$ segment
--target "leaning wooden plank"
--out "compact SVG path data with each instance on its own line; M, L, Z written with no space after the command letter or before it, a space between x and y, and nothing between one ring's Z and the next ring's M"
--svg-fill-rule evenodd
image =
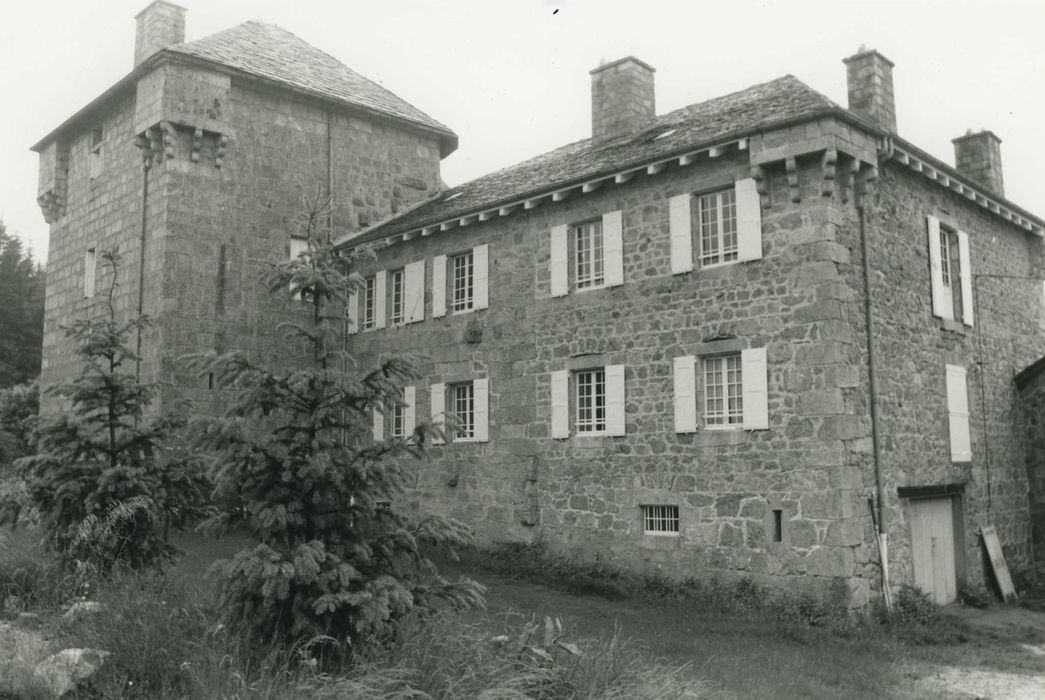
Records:
M991 526L981 527L981 535L988 554L999 589L1005 602L1015 601L1017 597L995 528Z

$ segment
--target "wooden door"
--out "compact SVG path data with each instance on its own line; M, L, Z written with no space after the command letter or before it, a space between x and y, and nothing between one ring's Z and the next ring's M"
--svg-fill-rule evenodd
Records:
M937 604L947 604L955 601L957 597L957 576L953 508L952 498L933 498L912 500L909 504L911 539L915 585L928 594Z

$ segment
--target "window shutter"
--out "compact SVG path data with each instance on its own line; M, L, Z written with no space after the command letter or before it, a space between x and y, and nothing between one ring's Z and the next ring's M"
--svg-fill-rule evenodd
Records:
M697 431L696 398L696 358L692 355L674 358L673 363L674 391L674 425L676 433L691 433Z
M384 414L376 407L372 408L373 414L373 439L376 441L382 441L384 436Z
M756 260L763 258L762 242L761 203L755 180L749 178L735 182L735 192L737 223L738 247L738 261Z
M431 419L432 423L442 430L445 430L445 384L441 383L431 384L430 391L430 397ZM433 437L432 444L443 444L445 440L439 437Z
M375 292L374 309L375 319L374 328L380 329L385 327L386 293L387 289L386 282L386 271L382 270L375 273L374 294Z
M440 255L433 258L432 283L432 314L433 318L442 317L446 315L446 281L447 259L447 255Z
M932 302L932 313L939 318L953 319L953 306L949 296L945 294L942 272L940 232L939 220L930 214L927 219L928 244L931 276Z
M489 263L489 253L487 243L473 248L473 300L475 309L486 309L489 305L488 297L489 277L488 271Z
M556 297L565 296L568 292L568 247L567 238L568 228L566 224L552 227L550 235L550 276L551 296Z
M605 273L605 282L607 286L617 286L623 284L624 278L623 269L622 212L618 210L603 215L602 221Z
M474 407L474 439L478 442L488 442L489 438L489 380L486 378L474 380L473 385Z
M414 386L408 386L404 388L404 404L403 413L404 435L408 437L412 434L416 426L416 416L415 403L416 391Z
M946 369L946 382L951 460L955 462L968 462L972 460L967 393L966 373L964 367L947 364Z
M609 365L605 367L606 389L606 434L612 436L625 436L625 365Z
M405 268L404 293L404 300L405 322L410 323L423 321L425 317L424 301L425 261L421 260L407 264Z
M671 267L672 274L678 274L693 271L693 254L691 204L692 197L689 193L669 198L669 216Z
M768 410L768 373L766 348L744 349L741 354L742 368L743 428L752 430L769 429Z
M359 328L358 322L359 312L359 296L358 291L353 290L349 294L346 310L346 314L348 326L348 333L351 334L357 333Z
M551 438L568 438L570 434L569 425L569 371L564 370L551 372Z
M968 234L962 231L958 231L959 260L963 317L963 323L970 327L974 325L973 274L971 269Z

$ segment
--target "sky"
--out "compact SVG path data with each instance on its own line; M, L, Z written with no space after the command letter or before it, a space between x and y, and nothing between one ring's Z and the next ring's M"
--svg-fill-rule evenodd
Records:
M726 0L722 2L649 0L457 0L453 1L181 0L187 11L186 39L190 41L251 19L278 24L393 92L453 129L460 137L460 148L442 162L443 179L452 186L590 135L590 70L603 62L632 54L655 67L657 113L661 114L790 73L843 106L847 103L843 60L864 45L892 59L899 135L953 165L952 139L971 129L989 128L1001 138L1006 195L1017 204L1045 218L1045 181L1034 168L1045 165L1045 3L1041 0L877 0ZM36 204L37 156L28 148L132 69L135 16L148 0L33 0L7 4L0 27L0 218L31 247L37 259L46 259L48 228Z

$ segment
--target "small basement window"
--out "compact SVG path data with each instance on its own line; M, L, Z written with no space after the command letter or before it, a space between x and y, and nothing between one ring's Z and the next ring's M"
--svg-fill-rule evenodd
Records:
M779 543L783 543L783 510L776 508L771 510L772 518L772 542Z
M675 505L642 505L642 510L644 535L677 536L679 532L679 507Z

